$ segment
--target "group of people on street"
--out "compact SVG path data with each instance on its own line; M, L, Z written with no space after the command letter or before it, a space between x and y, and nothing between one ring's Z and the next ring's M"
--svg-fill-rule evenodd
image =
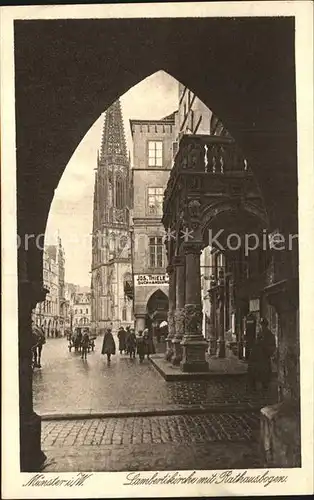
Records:
M136 353L138 354L140 362L142 363L146 355L148 359L151 354L155 354L155 349L152 334L148 328L145 328L144 331L139 330L137 336L134 329L129 327L124 328L120 327L118 331L119 351L121 355L125 354L129 355L130 359L135 359ZM109 327L105 333L101 353L107 356L108 363L110 363L111 358L116 352L115 342L113 336L112 331Z
M255 339L250 339L247 359L248 365L248 388L255 390L260 385L263 390L267 390L271 381L272 371L272 359L276 351L276 344L275 337L268 326L268 322L265 318L261 318L260 323L260 327ZM138 355L141 364L147 355L147 358L156 352L154 344L152 331L147 328L140 330L136 334L134 328L127 327L126 329L120 327L118 332L119 350L120 354L127 354L132 360ZM41 358L42 348L46 341L43 329L33 323L32 326L32 366L41 368ZM116 347L111 328L107 328L103 340L101 354L107 356L108 365L111 360L111 356L116 354ZM81 349L81 357L86 360L90 345L90 338L87 328L81 335L80 343Z

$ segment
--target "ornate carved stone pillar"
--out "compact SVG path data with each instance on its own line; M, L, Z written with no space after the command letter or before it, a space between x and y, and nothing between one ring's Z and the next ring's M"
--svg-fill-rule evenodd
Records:
M211 278L211 287L208 291L209 298L210 302L209 335L209 342L208 353L212 356L216 355L217 349L217 337L216 316L217 304L216 306L217 298L217 284L213 275Z
M218 280L218 330L219 334L217 346L217 355L220 359L225 357L225 284L223 272L224 271L220 270Z
M136 332L143 331L145 328L146 314L135 314L135 326Z
M205 357L205 352L207 348L207 343L202 334L202 316L201 293L200 262L200 255L203 244L197 241L183 243L186 256L185 275L185 333L182 341L183 351L183 358L180 365L183 372L203 372L208 371L208 364Z
M181 343L184 335L185 327L185 259L185 255L174 257L174 262L176 277L176 303L174 316L175 324L175 334L172 341L174 354L173 353L172 363L175 365L179 365L182 360L183 351Z
M168 335L166 339L166 347L167 345L165 356L166 361L170 361L173 355L173 348L172 341L175 335L175 320L174 316L176 301L176 280L175 267L171 264L167 266L167 272L169 276L169 294L168 301L169 299L168 322Z

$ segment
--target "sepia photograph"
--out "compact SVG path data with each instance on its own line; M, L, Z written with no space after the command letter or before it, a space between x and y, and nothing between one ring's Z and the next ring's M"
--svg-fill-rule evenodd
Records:
M1 23L5 29L1 54L2 153L4 317L3 349L4 365L4 448L16 444L12 459L17 468L20 498L56 498L60 495L99 496L173 496L197 496L292 493L296 487L309 494L313 485L313 427L313 323L310 310L314 287L310 255L313 235L305 237L313 221L313 148L303 153L302 145L311 146L312 110L303 140L300 120L305 114L299 103L299 74L304 75L297 48L309 45L311 2L300 2L300 18L295 2L249 2L181 3L174 4L49 6L2 8ZM110 473L105 476L116 487L86 490L99 475L94 473ZM14 484L6 477L5 498L13 498ZM303 87L303 103L311 94L311 76ZM9 458L2 464L6 476L9 468ZM305 21L302 39L300 20ZM312 75L313 61L306 69ZM303 64L310 60L305 51Z

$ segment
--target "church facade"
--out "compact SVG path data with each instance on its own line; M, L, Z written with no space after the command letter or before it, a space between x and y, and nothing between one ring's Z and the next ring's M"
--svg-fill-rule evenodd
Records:
M126 284L132 281L130 248L129 241L129 218L130 198L129 171L130 163L127 152L120 100L116 100L106 112L104 124L100 151L98 155L95 176L92 239L91 299L91 328L97 334L103 333L104 329L109 326L115 331L121 326L128 326L132 320L132 301L125 293Z

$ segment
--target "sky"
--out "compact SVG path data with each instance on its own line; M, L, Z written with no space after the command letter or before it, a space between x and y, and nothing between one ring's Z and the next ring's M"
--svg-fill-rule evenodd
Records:
M55 192L48 219L45 240L45 244L55 244L59 233L65 253L65 282L90 287L92 214L93 210L94 170L97 166L97 152L100 147L102 131L105 114L105 110L89 130L75 151L66 168ZM127 146L131 153L132 162L132 142L129 123L129 119L159 119L173 112L178 106L178 82L165 72L159 71L144 80L132 88L120 98L122 109Z

